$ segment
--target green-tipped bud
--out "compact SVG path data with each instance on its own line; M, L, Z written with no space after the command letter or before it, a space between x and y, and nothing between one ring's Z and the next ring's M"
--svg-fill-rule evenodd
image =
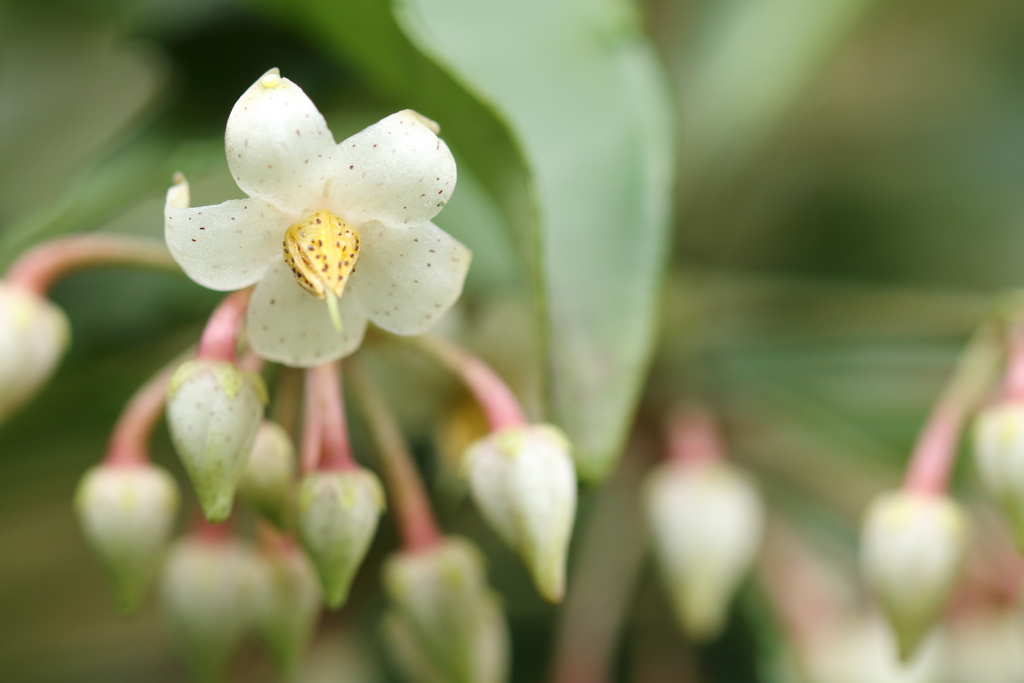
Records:
M252 602L256 572L252 551L235 541L194 537L179 541L172 549L161 579L161 595L165 613L181 651L201 681L214 681L220 678L252 619Z
M288 547L260 555L258 565L259 570L254 602L256 627L269 646L279 667L286 672L293 672L309 644L320 611L321 593L316 573L306 556L295 547Z
M320 577L327 606L338 609L346 600L352 581L365 556L376 531L379 518L385 506L383 489L377 476L369 470L361 469L315 472L305 476L301 482L298 496L297 523L299 538L314 564Z
M978 414L974 427L974 446L976 462L981 481L988 494L994 498L1006 513L1011 523L1018 548L1024 551L1024 402L1006 402L986 408Z
M738 586L754 559L762 540L765 513L756 488L744 472L726 462L713 460L689 463L668 462L650 474L646 484L646 503L654 550L664 582L672 598L677 618L688 635L697 640L707 640L719 634L725 623L729 605Z
M559 602L564 595L567 552L576 511L577 483L568 440L561 431L551 425L535 425L518 428L509 428L493 434L473 444L468 451L464 463L474 501L484 519L525 562L541 595L551 602Z
M98 466L91 469L83 476L76 493L75 504L84 535L106 567L114 583L119 607L126 612L137 608L145 596L163 560L172 531L179 502L178 488L174 480L164 469L147 464L135 464L120 466Z
M251 453L243 471L238 487L239 495L257 511L281 529L285 528L289 514L295 473L295 449L286 431L278 424L265 420L260 427Z
M945 496L903 492L881 495L868 508L862 534L861 563L863 573L879 602L895 634L901 659L908 660L935 624L959 576L965 550L966 520L958 505Z
M431 681L458 683L501 683L507 679L509 664L509 636L505 618L496 595L487 586L483 558L472 544L463 539L448 538L436 547L416 553L397 553L389 558L384 568L384 586L392 606L384 621L385 635L407 680L425 683Z
M68 346L70 339L70 328L64 313L49 301L26 289L0 282L0 422L34 396L50 377Z
M204 513L209 521L222 522L231 512L235 490L253 446L262 417L267 392L261 378L228 362L199 360L183 363L172 377L168 391L167 418L171 437L189 475Z

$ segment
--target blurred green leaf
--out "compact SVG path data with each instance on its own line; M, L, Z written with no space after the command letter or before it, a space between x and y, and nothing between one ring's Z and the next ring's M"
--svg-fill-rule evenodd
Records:
M538 188L542 236L541 254L547 299L546 329L553 418L568 432L576 447L579 476L592 482L605 476L614 464L631 417L653 343L656 305L666 251L672 164L672 137L669 99L662 72L629 4L615 0L527 1L514 3L470 2L455 0L406 0L404 25L420 42L498 106L521 142Z

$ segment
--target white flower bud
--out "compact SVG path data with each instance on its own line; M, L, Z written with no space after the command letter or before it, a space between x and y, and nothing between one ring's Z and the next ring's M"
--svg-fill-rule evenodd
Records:
M184 363L175 371L168 389L167 419L171 437L190 477L205 515L211 521L222 521L230 515L236 486L252 449L262 417L267 392L261 378L228 362L198 360Z
M247 547L234 541L193 537L178 542L172 549L161 579L161 593L164 610L179 646L201 680L215 680L220 676L253 618L251 604L256 573L253 555Z
M304 477L299 488L297 518L298 534L303 546L316 566L324 591L326 603L332 608L340 607L346 600L353 579L373 539L385 502L382 484L373 472L362 468L342 471L313 472Z
M576 474L568 440L561 431L549 424L502 430L474 443L467 452L464 464L474 501L484 519L527 564L540 593L550 602L559 602L564 595L566 558L576 510L577 492Z
M908 660L934 625L959 575L965 550L966 521L960 507L947 497L900 491L882 495L869 505L862 534L861 563L864 576L875 594L895 634L901 659Z
M946 680L957 683L963 682L978 683L1017 683L1024 680L1024 650L1021 646L1024 641L1024 616L1021 615L1019 605L1008 605L1002 608L985 607L957 617L947 630L949 634L949 675Z
M0 421L4 420L37 392L51 376L69 344L70 328L66 317L62 311L48 300L26 289L0 282Z
M654 550L664 582L671 595L678 620L689 636L700 640L707 640L717 635L724 626L732 598L754 559L762 541L764 522L764 510L757 490L747 475L727 462L714 460L692 463L669 462L652 471L646 483L646 503Z
M501 683L507 679L509 666L509 636L505 618L496 595L487 586L483 559L478 550L466 540L449 537L437 546L423 552L394 554L384 566L384 586L393 608L385 617L384 630L397 661L408 679L415 682Z
M1024 402L1007 402L986 408L978 414L974 426L974 445L976 462L982 484L988 493L998 502L1010 519L1018 547L1024 550Z
M321 591L315 571L306 556L295 548L291 547L260 555L258 563L258 579L253 600L256 626L262 636L268 644L280 668L286 672L293 672L310 641L320 610Z
M286 431L278 424L265 420L259 428L253 448L240 478L238 493L261 514L280 528L285 528L289 509L295 470L295 449Z
M120 608L125 611L133 610L141 603L163 560L172 531L179 502L178 488L174 480L164 469L148 464L118 466L98 466L91 469L83 476L76 493L75 504L84 535L105 565L114 583Z

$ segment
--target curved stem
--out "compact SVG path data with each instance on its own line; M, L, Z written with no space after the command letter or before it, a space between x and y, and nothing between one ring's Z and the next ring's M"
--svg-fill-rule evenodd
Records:
M373 439L376 444L383 470L385 483L406 552L418 552L435 547L441 541L442 536L430 506L423 482L414 463L398 424L383 395L365 370L353 361L346 365L347 374L358 394Z
M213 312L204 330L199 343L197 357L203 359L235 362L238 338L252 291L251 287L233 293L226 297Z
M443 338L432 335L423 335L409 339L459 377L483 408L492 431L524 426L527 422L520 404L512 391L496 372L482 360L464 349Z
M307 380L312 386L314 405L307 404L306 409L320 412L319 424L322 433L319 441L320 449L316 470L331 471L356 469L358 466L353 458L349 439L338 362L332 362L307 370Z
M673 414L668 425L668 458L674 462L693 464L715 461L725 458L725 451L712 414L706 407L696 404L677 409Z
M163 241L122 235L96 233L64 237L45 242L27 251L9 269L5 278L7 282L45 296L50 287L60 278L70 273L84 268L105 265L133 265L181 271Z
M166 400L167 387L176 366L169 366L147 381L133 396L122 412L111 436L104 461L107 466L134 466L149 463L149 442L154 427L162 414Z
M1007 401L1024 401L1024 324L1016 324L1009 330L1007 344L1007 364L1003 390L1003 398Z

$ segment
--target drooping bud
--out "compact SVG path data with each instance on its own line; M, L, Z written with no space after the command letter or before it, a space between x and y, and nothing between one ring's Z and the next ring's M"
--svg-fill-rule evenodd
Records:
M218 538L190 537L178 542L172 549L162 577L161 591L164 610L180 648L200 679L204 681L218 680L252 620L251 602L254 590L255 572L252 552L239 542Z
M301 482L298 496L297 523L300 540L315 565L323 587L326 602L330 608L340 607L346 600L353 579L364 558L376 531L379 518L385 506L383 488L377 476L368 469L352 469L314 472L305 476Z
M0 421L4 420L33 396L49 379L67 348L70 340L70 328L66 317L62 311L48 300L22 287L0 282Z
M540 593L551 602L559 602L564 595L566 558L576 510L577 481L568 440L561 431L550 425L505 428L473 444L466 454L465 466L473 498L484 519L527 564Z
M707 640L717 635L724 626L730 603L737 588L755 558L763 536L764 510L756 487L745 473L722 459L689 462L675 461L665 463L649 475L646 485L646 505L654 549L665 585L671 594L677 618L687 634L696 639Z
M276 423L266 420L260 425L252 451L247 461L239 483L238 493L262 515L272 522L279 528L285 527L291 500L295 469L295 449L286 431Z
M1024 550L1024 402L1009 401L983 409L978 415L974 425L974 446L976 462L982 484L986 490L998 503L1009 517L1018 548Z
M311 638L320 610L321 591L315 571L306 556L292 545L260 554L258 564L258 577L254 599L254 607L256 627L269 646L279 667L286 672L292 672L300 660Z
M880 496L868 508L862 534L861 563L864 576L875 594L896 636L900 658L907 661L935 623L959 575L965 551L966 521L958 505L946 496L901 491Z
M106 567L115 586L119 606L124 612L137 608L146 594L164 558L178 508L179 496L175 480L164 469L148 464L133 464L120 466L99 465L89 470L80 481L75 498L75 506L85 536Z
M487 586L483 558L475 547L464 539L449 537L435 547L417 553L397 553L388 559L383 572L384 587L393 606L383 622L385 634L399 664L410 681L449 681L453 683L501 683L507 679L509 664L509 636L505 618L496 595Z
M260 376L242 370L232 362L197 360L183 363L172 377L168 390L167 420L172 439L190 477L205 515L212 522L224 521L230 513L237 484L253 446L262 417L266 396L265 386Z

